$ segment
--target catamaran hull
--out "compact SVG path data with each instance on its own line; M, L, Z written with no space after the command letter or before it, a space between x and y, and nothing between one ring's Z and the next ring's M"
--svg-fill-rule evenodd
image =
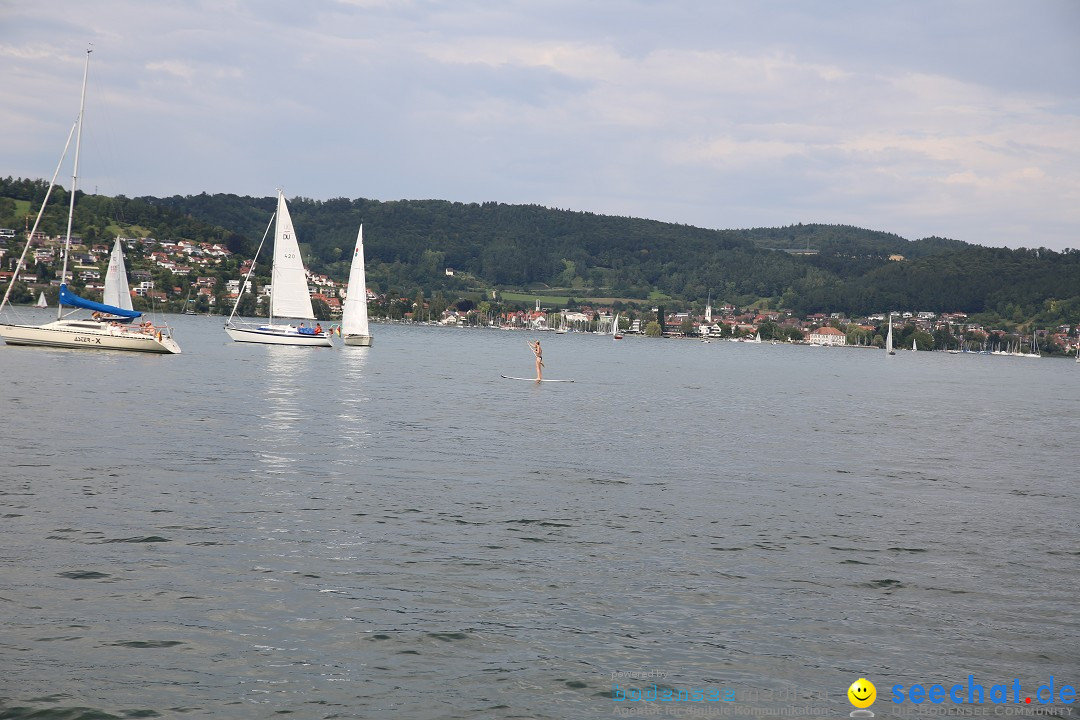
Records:
M142 352L164 354L180 354L181 350L175 341L170 337L132 332L111 332L106 328L96 329L82 328L78 329L52 328L46 326L0 325L0 336L9 345L20 345L48 347Z
M368 347L372 345L373 339L372 335L344 335L343 338L344 345Z
M242 328L226 326L225 330L232 340L240 342L281 345L325 347L332 347L333 345L327 333L316 335L304 335L293 331L278 329Z

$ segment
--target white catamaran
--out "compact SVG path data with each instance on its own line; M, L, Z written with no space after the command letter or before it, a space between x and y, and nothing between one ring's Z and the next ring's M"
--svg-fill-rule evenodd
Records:
M343 308L341 331L344 344L358 346L371 346L373 340L369 329L364 251L361 224L357 238L349 277L347 293Z
M88 49L84 72L79 112L29 237L34 237L71 142L72 135L76 138L73 173L59 292L57 320L43 325L0 324L0 335L8 345L22 345L71 348L106 349L171 354L179 354L181 350L171 336L168 325L155 326L148 321L136 326L125 325L143 314L131 309L129 295L126 308L112 304L96 302L77 296L67 288L67 277L85 102L90 53ZM0 305L0 311L7 303L13 286L23 265L29 246L29 239ZM69 319L64 313L64 306L74 308L68 315L78 309L91 310L95 317L88 319ZM125 276L123 286L127 285Z
M250 286L250 278L255 267L254 263L244 279L231 315L225 326L226 333L236 342L305 346L332 346L330 331L303 322L298 326L290 324L274 324L275 318L289 318L307 320L315 320L304 266L283 191L278 190L277 210L274 216L275 235L271 286L269 323L263 324L233 321L241 299Z

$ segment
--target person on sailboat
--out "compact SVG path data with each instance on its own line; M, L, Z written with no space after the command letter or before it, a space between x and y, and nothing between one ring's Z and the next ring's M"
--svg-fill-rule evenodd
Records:
M542 352L540 340L538 340L528 343L535 354L536 370L537 375L536 380L541 382L542 378L542 369L544 366L542 359Z
M316 327L315 328L315 334L320 335L324 332L321 326L321 323L317 323Z

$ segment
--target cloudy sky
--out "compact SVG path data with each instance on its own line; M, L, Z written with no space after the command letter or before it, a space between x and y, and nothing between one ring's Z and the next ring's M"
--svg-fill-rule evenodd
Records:
M1073 0L372 0L41 0L0 0L0 176L49 178L77 112L85 49L93 44L80 181L86 191L133 196L214 193L269 196L281 185L289 196L522 203L718 228L781 226L801 222L852 224L913 239L935 235L988 245L1080 248L1080 2Z

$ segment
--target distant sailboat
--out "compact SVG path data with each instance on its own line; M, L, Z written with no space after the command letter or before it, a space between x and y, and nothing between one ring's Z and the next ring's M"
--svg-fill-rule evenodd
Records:
M306 273L283 192L279 190L276 212L274 216L275 230L270 307L270 319L268 324L254 324L233 321L241 299L248 287L254 264L242 283L236 304L225 326L226 333L235 341L240 342L303 346L318 346L333 347L329 331L318 331L314 328L303 325L298 327L290 324L274 324L275 318L291 318L314 320L315 316L307 283Z
M370 333L368 315L364 251L361 224L356 241L342 317L341 329L344 345L371 346L373 341Z
M1037 338L1036 331L1032 330L1032 339L1031 348L1030 352L1026 353L1020 353L1024 357L1032 357L1037 358L1041 357L1041 352L1040 354Z
M889 322L887 335L886 342L886 350L889 355L895 355L895 351L893 345L893 334L891 318L891 312L889 318Z
M187 295L185 296L183 314L188 315L196 315L197 313L191 307L191 302L190 297L193 286L189 284Z
M47 308L48 306L43 290L39 295L39 297L35 306L35 307L40 308Z
M621 340L623 336L620 331L619 326L619 314L617 313L613 320L612 333L614 340Z
M917 345L917 341L914 337L913 340L912 351L916 351L918 350Z

